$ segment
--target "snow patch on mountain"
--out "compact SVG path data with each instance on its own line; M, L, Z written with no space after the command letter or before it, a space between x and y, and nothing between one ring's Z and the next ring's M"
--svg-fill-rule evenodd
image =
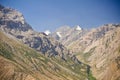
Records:
M78 25L77 24L76 29L77 31L81 31L83 29Z
M47 35L51 34L52 33L48 30L47 29L44 33Z
M57 36L60 38L63 36L59 33L61 32L56 32Z

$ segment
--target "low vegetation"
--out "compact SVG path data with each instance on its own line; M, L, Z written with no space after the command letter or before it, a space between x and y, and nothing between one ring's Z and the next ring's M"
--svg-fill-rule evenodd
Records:
M2 59L3 60L5 65L2 66L4 67L8 67L8 71L10 70L14 70L11 73L7 74L8 73L4 68L0 69L0 71L4 71L4 73L0 73L0 75L4 75L2 76L0 76L0 80L5 79L8 77L8 79L13 80L15 80L16 76L19 79L23 80L28 80L29 78L35 80L41 80L39 79L46 80L65 80L83 80L89 78L86 71L88 66L82 63L80 64L82 65L75 63L75 62L71 60L69 56L67 57L67 61L65 61L59 58L51 57L53 58L48 58L41 54L30 48L29 48L23 44L20 44L22 43L16 41L9 38L4 34L0 32L0 38L1 36L0 43L0 59ZM8 63L14 67L5 66L8 64ZM1 62L0 65L2 65ZM23 76L18 76L21 75Z

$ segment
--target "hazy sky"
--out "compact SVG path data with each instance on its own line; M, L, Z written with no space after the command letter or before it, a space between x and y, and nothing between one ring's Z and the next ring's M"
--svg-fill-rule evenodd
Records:
M2 5L16 9L21 12L22 12L26 20L33 28L34 29L38 31L50 30L52 31L56 29L58 27L65 25L73 26L75 25L79 25L83 28L86 28L97 27L104 24L111 23L120 23L120 0L0 0L0 2Z

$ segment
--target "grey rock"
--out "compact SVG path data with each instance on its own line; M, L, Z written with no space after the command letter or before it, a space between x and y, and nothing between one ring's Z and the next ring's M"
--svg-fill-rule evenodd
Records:
M69 52L66 47L65 47L59 42L55 40L51 37L48 36L41 32L37 32L33 30L31 26L26 22L23 15L21 14L23 13L21 13L16 10L9 8L4 8L4 7L0 5L0 29L5 32L9 34L10 34L15 37L21 41L25 44L32 48L33 48L38 51L43 53L44 55L49 57L53 57L57 56L64 60L67 60L67 57L65 56L70 56L72 58L73 55L71 54L69 54ZM75 61L75 60L78 61L77 58L72 59Z

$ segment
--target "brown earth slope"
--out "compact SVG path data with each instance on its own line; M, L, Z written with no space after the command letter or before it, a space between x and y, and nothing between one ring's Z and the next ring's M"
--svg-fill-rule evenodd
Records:
M0 72L0 80L84 80L88 78L89 78L87 71L87 65L83 64L79 65L81 64L74 63L68 56L69 60L70 61L65 62L64 60L58 59L53 57L53 58L44 57L44 55L42 55L34 50L26 46L18 41L8 34L5 34L0 31L0 67L1 65Z

